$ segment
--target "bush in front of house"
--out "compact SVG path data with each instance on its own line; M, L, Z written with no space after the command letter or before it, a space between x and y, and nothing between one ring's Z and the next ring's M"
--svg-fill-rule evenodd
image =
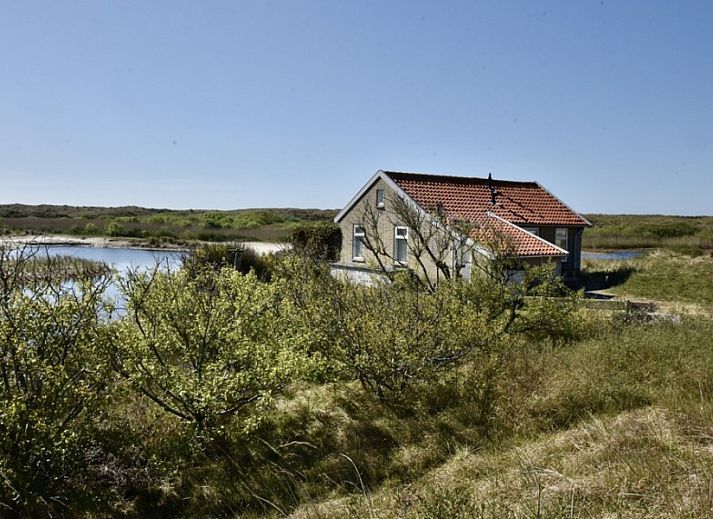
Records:
M311 222L296 225L292 231L291 240L294 250L298 253L314 259L332 260L336 260L341 246L341 230L337 224L326 222Z

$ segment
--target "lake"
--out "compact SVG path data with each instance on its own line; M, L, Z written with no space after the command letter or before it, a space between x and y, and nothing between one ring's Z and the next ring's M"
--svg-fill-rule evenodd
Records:
M50 256L69 256L106 263L122 273L135 269L146 269L154 267L157 263L163 266L167 266L172 269L178 268L181 262L181 258L188 253L176 251L121 248L112 248L57 245L50 245L45 248ZM41 255L44 249L39 249Z
M619 251L596 252L586 251L582 251L581 256L582 260L598 260L621 261L630 260L642 255L643 251L621 250Z
M161 268L178 269L181 264L181 258L188 253L178 251L154 250L123 248L112 248L57 245L49 245L45 247L49 256L68 256L102 262L116 269L119 274L124 274L131 270L147 270L154 267L158 264ZM114 300L117 308L116 316L120 316L124 313L125 301L116 284L113 282L108 285L105 295ZM45 246L38 251L40 255L44 254Z

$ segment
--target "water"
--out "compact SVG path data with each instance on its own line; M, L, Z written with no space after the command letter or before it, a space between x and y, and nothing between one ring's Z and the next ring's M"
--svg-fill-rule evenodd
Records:
M632 259L642 255L643 251L622 250L621 251L595 252L582 251L581 256L583 260L598 260L619 261L623 261Z
M187 253L174 251L121 248L111 248L57 245L50 245L45 248L49 256L68 256L102 262L114 268L120 276L130 271L139 270L147 270L158 266L162 269L174 270L180 267L182 257ZM115 302L117 316L123 315L125 308L125 301L115 281L108 285L105 295ZM45 247L39 250L40 255L44 254Z
M62 255L102 262L108 264L122 274L130 270L138 269L143 270L155 267L159 263L161 267L173 269L180 267L181 259L185 252L121 248L110 248L94 247L49 245L47 249L49 256L58 256Z

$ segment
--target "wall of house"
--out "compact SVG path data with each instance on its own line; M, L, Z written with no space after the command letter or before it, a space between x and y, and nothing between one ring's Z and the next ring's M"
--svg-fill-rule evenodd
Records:
M353 257L353 243L354 235L353 230L355 225L364 225L365 219L364 215L368 205L379 213L378 230L385 248L389 254L393 256L394 246L394 228L405 223L398 218L393 209L393 201L397 194L386 182L379 178L361 197L339 223L342 234L342 246L339 258L339 265L345 266L378 268L378 263L372 253L365 249L364 254L364 261L355 261ZM431 280L436 280L439 274L434 262L424 255L420 258L426 269ZM407 265L418 273L422 273L422 268L410 250L407 256ZM384 207L376 210L376 192L380 189L384 189ZM390 269L397 269L401 267L388 258L382 258L386 267ZM412 240L411 231L409 229L409 239Z
M579 273L581 266L581 252L582 236L584 229L583 227L567 227L568 231L568 244L567 249L569 253L565 262L560 262L561 271L563 275L568 276L575 275ZM551 243L556 244L556 229L563 226L539 226L539 236ZM528 227L524 225L520 227Z

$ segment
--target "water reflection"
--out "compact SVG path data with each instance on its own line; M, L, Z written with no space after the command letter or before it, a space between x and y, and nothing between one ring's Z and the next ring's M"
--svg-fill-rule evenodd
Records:
M180 267L182 258L189 253L176 251L117 248L48 245L39 251L39 255L46 254L50 256L67 256L101 262L105 263L116 270L117 276L125 275L128 271L141 270L146 270L158 267L165 270L174 270ZM114 301L119 316L125 312L125 300L122 296L116 282L110 282L104 295Z

